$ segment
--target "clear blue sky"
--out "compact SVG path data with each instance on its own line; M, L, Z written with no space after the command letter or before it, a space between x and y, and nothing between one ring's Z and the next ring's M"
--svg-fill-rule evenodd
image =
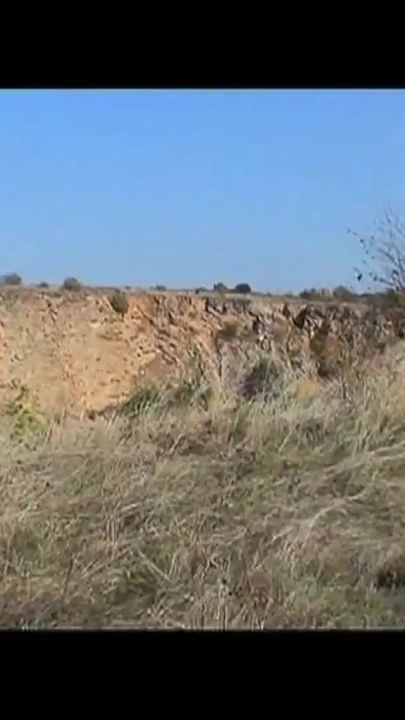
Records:
M353 283L352 267L360 261L356 241L347 234L347 227L360 231L371 229L388 205L401 214L405 208L405 91L7 91L0 91L0 272L18 271L29 283L44 280L59 282L71 274L90 284L191 287L222 281L226 283L248 282L257 289L275 291Z

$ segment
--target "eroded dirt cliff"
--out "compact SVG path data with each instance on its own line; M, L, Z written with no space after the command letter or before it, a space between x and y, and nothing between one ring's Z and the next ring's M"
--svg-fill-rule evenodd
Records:
M0 406L4 406L23 386L33 393L44 412L57 413L63 410L76 414L101 409L125 401L138 384L184 372L191 362L198 362L203 372L218 371L229 356L246 355L258 348L269 352L275 347L292 365L310 361L317 376L326 377L338 371L340 362L353 363L375 356L390 342L403 335L402 316L361 305L311 304L295 301L282 302L266 298L215 297L180 294L128 294L129 310L122 318L111 308L109 292L86 290L74 293L23 288L15 289L7 288L0 291Z

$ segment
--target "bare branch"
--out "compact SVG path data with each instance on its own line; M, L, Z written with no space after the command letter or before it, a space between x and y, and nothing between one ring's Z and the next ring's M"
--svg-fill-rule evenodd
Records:
M389 208L384 214L382 219L378 225L378 233L364 236L349 230L350 233L358 239L364 252L363 264L366 268L364 273L355 268L357 279L361 282L364 277L368 277L375 286L379 286L381 290L389 290L397 292L405 292L405 221L397 217Z

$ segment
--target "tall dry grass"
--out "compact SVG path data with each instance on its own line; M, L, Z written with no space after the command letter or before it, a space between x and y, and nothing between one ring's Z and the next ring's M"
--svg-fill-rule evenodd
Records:
M46 426L23 426L3 417L0 435L0 623L1 627L287 628L405 626L405 362L400 345L382 369L357 380L343 392L341 380L322 385L316 395L302 392L306 380L285 369L270 373L257 394L248 399L240 392L246 369L201 389L186 385L187 391L174 396L169 392L150 393L127 408L127 414L81 421L68 418Z

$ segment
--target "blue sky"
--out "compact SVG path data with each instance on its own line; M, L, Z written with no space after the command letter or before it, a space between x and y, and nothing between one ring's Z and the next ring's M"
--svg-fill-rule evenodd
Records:
M281 291L353 283L353 266L359 263L358 245L346 230L369 231L388 206L405 215L405 91L136 91L4 91L0 92L0 272L18 271L27 282L59 282L71 274L90 284L186 287L224 283L248 282L258 290Z

